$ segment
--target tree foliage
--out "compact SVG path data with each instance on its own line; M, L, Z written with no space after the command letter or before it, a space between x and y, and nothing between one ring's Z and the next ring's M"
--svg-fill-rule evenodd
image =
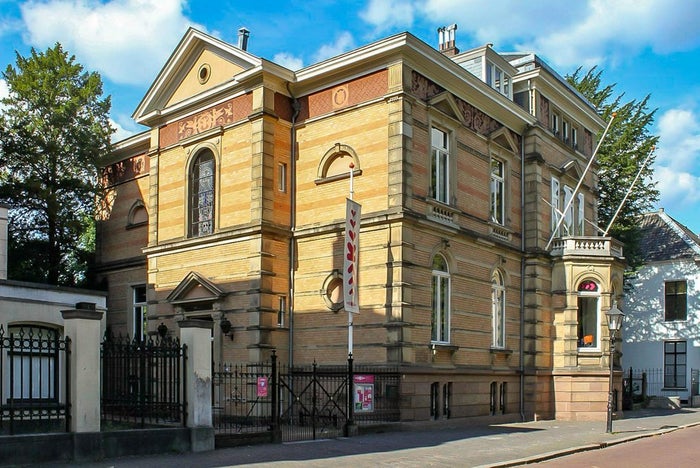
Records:
M5 109L0 113L0 201L9 205L9 231L8 276L13 279L72 286L89 286L88 266L94 253L94 217L97 200L101 193L98 162L109 150L112 131L109 121L110 97L102 98L102 81L99 73L86 71L58 44L42 53L32 49L28 58L16 53L16 66L9 65L2 74L8 85L9 96L2 100Z
M597 108L602 118L607 122L616 114L605 138L601 144L596 157L598 166L599 186L598 221L601 228L606 229L610 223L614 219L608 235L624 242L627 260L633 269L641 263L641 254L638 247L640 214L650 210L659 197L659 192L652 180L654 156L653 151L660 137L651 134L650 129L657 109L649 110L648 106L650 95L641 100L624 101L624 94L615 94L615 84L605 86L602 82L602 71L594 67L583 74L581 67L565 79ZM629 188L639 173L638 179L616 217L615 216Z

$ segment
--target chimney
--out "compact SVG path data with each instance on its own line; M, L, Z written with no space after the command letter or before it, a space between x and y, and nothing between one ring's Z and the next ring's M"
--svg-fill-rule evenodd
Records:
M8 253L8 206L0 203L0 280L4 280L7 279Z
M445 55L450 57L455 55L459 53L459 49L455 45L455 33L457 29L457 24L453 24L445 27L438 28L439 44L439 51Z
M248 40L250 33L245 27L241 27L238 31L238 42L237 47L242 50L246 51L247 50Z

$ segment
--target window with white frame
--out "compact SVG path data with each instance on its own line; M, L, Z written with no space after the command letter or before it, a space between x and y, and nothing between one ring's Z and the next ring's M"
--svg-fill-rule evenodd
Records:
M558 179L552 176L551 179L551 199L550 197L551 205L551 230L554 232L557 227L559 220L561 216L559 199L560 201L560 184Z
M502 273L496 269L492 277L492 346L495 348L505 348L505 286Z
M189 234L192 237L197 237L214 233L214 209L215 187L215 162L214 155L211 150L205 149L199 153L192 163L190 174L190 200L189 219L190 223Z
M664 343L664 388L686 388L687 359L687 343L684 341L669 341Z
M570 130L571 126L569 122L568 121L564 119L562 122L562 138L564 142L568 144L570 140L569 141L570 135Z
M431 130L431 145L432 149L431 166L431 187L430 185L431 196L436 200L446 204L449 203L450 194L449 185L449 165L450 161L449 144L449 134L443 130L433 127Z
M577 209L576 230L575 235L582 236L585 234L585 201L583 193L577 193Z
M490 187L491 205L490 209L491 213L491 221L502 225L505 224L505 211L504 207L505 203L505 190L504 167L503 161L492 159L491 164Z
M564 221L562 225L563 230L562 233L564 235L574 235L574 207L572 197L573 199L573 188L565 185L563 190L564 194L563 204L562 208L567 210L564 213Z
M598 284L594 281L590 280L585 280L580 283L578 287L577 335L579 349L584 350L600 350L600 338L599 334L600 326L599 299L600 296Z
M576 128L572 126L571 131L571 146L576 150L578 150L578 133L577 128Z
M556 113L552 113L551 116L551 130L554 134L558 136L559 135L560 127L560 118L558 114Z
M132 287L133 299L132 315L133 327L133 336L134 340L139 341L146 339L148 330L147 315L147 309L146 286L143 285Z
M431 341L437 343L449 343L450 339L450 275L448 265L444 256L440 254L436 254L433 259L432 266L432 298L431 337Z

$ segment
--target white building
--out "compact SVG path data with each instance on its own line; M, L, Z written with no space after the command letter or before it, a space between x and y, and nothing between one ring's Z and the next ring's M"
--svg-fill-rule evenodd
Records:
M688 400L692 390L691 371L700 368L700 302L697 297L700 286L700 238L686 227L661 210L643 215L641 247L646 262L635 277L625 302L624 340L622 362L623 369L657 370L660 386L649 390L648 395L680 397L681 401Z

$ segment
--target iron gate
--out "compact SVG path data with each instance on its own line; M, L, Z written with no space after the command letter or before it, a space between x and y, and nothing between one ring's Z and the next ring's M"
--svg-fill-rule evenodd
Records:
M315 361L311 367L293 367L279 372L279 390L281 411L279 417L279 426L283 442L343 436L348 418L348 390L349 374L347 366L319 367Z

